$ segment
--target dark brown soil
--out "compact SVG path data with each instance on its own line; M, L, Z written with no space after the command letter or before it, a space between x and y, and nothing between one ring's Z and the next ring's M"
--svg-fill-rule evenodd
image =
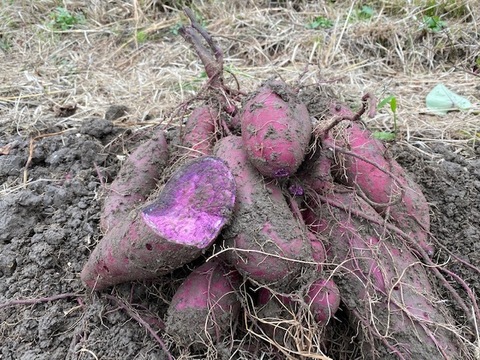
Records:
M159 344L139 323L106 297L104 293L92 293L84 288L79 279L79 274L93 247L101 236L98 226L101 201L102 182L110 181L118 169L118 156L135 146L136 137L125 143L117 140L113 145L105 146L123 131L115 128L107 120L93 119L80 129L37 139L33 144L33 156L28 169L28 184L23 186L24 168L29 156L30 143L28 139L1 129L0 148L9 149L7 154L0 155L0 183L4 184L0 204L0 359L165 359ZM394 146L393 152L401 164L406 167L423 189L432 209L432 233L439 242L471 264L480 267L480 148L463 150L441 143L418 143L417 148L399 144ZM111 292L128 302L163 337L162 322L157 320L164 317L171 290L178 285L180 276L170 275L153 283L136 283L117 286ZM453 261L444 250L438 250L434 257L440 262L450 259L449 268L463 277L476 292L480 294L479 275ZM53 296L67 293L63 299L33 304L36 299ZM468 315L453 308L457 320L462 324ZM15 304L18 299L32 300L23 304ZM168 347L169 337L164 337Z

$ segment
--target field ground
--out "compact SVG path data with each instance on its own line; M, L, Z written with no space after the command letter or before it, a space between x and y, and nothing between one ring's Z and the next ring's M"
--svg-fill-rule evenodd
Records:
M179 106L195 96L207 80L203 68L189 45L178 34L179 26L188 22L181 9L183 3L192 8L224 51L228 82L234 87L236 79L246 93L275 75L302 89L321 87L356 109L364 92L371 92L380 100L392 95L396 101L397 140L391 147L395 156L421 186L432 208L432 233L444 247L476 267L480 267L480 114L480 1L369 1L192 1L119 0L99 1L0 1L0 287L0 359L167 359L159 343L131 315L140 314L162 337L165 345L176 359L226 359L315 358L362 359L356 346L324 348L313 345L280 351L271 343L259 343L254 333L246 333L241 342L210 347L207 354L193 354L179 347L161 331L161 320L173 291L181 283L182 271L150 283L127 284L113 288L116 303L103 294L86 292L78 276L95 243L102 237L98 227L102 188L114 177L121 161L158 124L175 132L186 112ZM474 104L469 111L451 111L445 117L431 113L424 102L428 92L439 82ZM434 260L462 276L478 296L480 292L479 274L459 264L444 250L438 250ZM387 105L366 123L375 131L394 132L393 112ZM471 315L452 309L459 324L464 324ZM471 359L475 359L476 335L471 333ZM33 302L61 294L63 298L48 302Z

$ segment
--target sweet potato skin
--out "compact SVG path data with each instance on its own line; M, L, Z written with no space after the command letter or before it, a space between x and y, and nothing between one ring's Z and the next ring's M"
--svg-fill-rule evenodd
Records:
M263 284L274 284L277 288L286 289L291 282L297 279L302 269L305 265L295 260L312 261L312 250L304 227L295 219L288 206L279 187L272 183L265 183L262 177L249 161L243 147L242 139L237 136L228 136L220 140L216 145L215 154L227 162L234 176L237 190L237 198L231 223L225 229L223 233L223 244L229 251L225 252L228 261L244 275Z
M341 301L340 291L333 280L322 279L318 279L311 284L305 298L306 303L309 304L311 312L317 322L322 325L326 325L338 309Z
M129 281L154 278L168 273L188 262L193 260L201 254L202 250L195 247L171 243L154 233L144 222L140 215L132 213L128 218L108 231L95 248L91 254L81 273L82 282L89 288L95 290L102 290L113 285ZM162 254L160 256L153 254Z
M381 170L375 166L353 156L339 153L335 156L338 160L336 164L335 179L344 184L354 187L364 193L366 197L372 201L375 210L390 220L397 226L405 230L429 255L433 255L434 249L428 238L430 229L430 209L427 201L420 188L394 159L386 156L387 151L382 142L372 137L371 133L356 123L351 123L348 127L344 127L333 137L328 137L323 140L325 146L340 146L359 156L366 158L387 172Z
M144 203L157 184L157 180L161 177L163 171L168 163L169 156L167 143L162 129L155 132L154 136L149 140L142 144L127 157L113 182L108 188L104 201L100 221L100 228L104 233L120 224L128 213L137 206Z
M202 157L184 165L174 174L164 187L158 198L153 203L131 212L119 224L108 231L91 254L81 273L81 278L87 287L98 290L123 282L151 278L166 274L200 256L214 241L232 214L235 201L235 183L232 175L225 162L220 159L212 157Z
M462 346L452 334L439 325L453 323L447 309L436 303L433 290L424 267L420 265L418 259L403 245L380 227L359 218L347 211L323 204L316 208L314 216L306 213L306 221L315 225L312 227L331 240L326 248L333 260L343 266L337 271L340 281L336 282L340 289L343 302L362 326L365 337L376 339L379 348L386 344L379 340L388 333L388 338L383 338L389 345L388 351L408 359L431 359L435 358L460 359L457 354L462 354ZM376 217L381 224L381 217L370 205L353 193L344 190L328 194L329 198L350 208L354 208L369 216ZM363 351L371 352L376 350L370 348ZM366 346L371 341L365 341Z
M194 109L188 119L185 128L185 132L182 144L186 149L188 156L193 158L205 155L213 155L213 148L214 136L219 113L213 106L204 105Z
M198 347L212 339L214 343L220 342L223 337L228 336L228 331L239 314L240 308L240 303L234 291L240 287L241 277L239 273L216 260L212 260L200 266L191 273L177 290L173 297L167 313L166 326L166 332L175 338L178 343L187 346L193 345Z
M311 137L312 125L306 106L298 100L295 94L283 83L276 81L267 83L260 88L257 94L246 102L241 117L241 128L243 142L250 161L262 175L275 178L282 177L287 177L295 173L303 160Z
M332 174L333 152L326 148L316 146L314 150L306 155L306 159L302 164L296 175L296 180L302 188L306 188L308 191L312 191L318 193L323 193L328 191L331 187L334 181Z

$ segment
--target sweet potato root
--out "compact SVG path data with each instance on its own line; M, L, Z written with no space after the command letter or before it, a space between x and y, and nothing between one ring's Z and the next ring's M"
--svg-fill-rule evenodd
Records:
M397 226L403 229L412 237L416 239L418 243L429 255L433 255L434 249L428 238L430 229L430 211L428 203L420 188L394 159L387 156L385 147L382 142L372 137L370 132L356 123L352 123L347 127L342 127L334 137L328 137L323 140L324 145L332 147L339 146L349 151L349 154L336 151L336 180L344 184L354 187L366 196L378 212L389 219Z
M162 130L156 132L152 138L139 146L125 161L118 173L115 179L109 187L104 202L100 222L100 227L104 233L110 229L118 226L129 212L136 206L144 203L150 194L155 188L158 180L167 164L168 160L168 150L166 140Z
M232 220L223 233L224 245L230 251L226 252L228 261L238 269L241 273L262 284L267 284L271 283L279 288L285 289L291 281L296 280L305 264L298 261L312 261L312 252L305 228L294 218L280 189L273 183L265 183L262 177L249 161L243 147L242 138L235 136L231 136L220 139L215 149L215 154L226 161L234 175L237 191L237 199Z
M448 329L453 323L447 308L437 301L425 269L418 260L403 244L382 228L341 209L331 206L327 203L317 207L313 218L311 212L305 211L307 223L314 224L313 228L330 239L327 249L334 262L340 264L335 276L345 305L352 313L363 329L364 345L377 343L375 347L363 349L367 358L383 358L378 352L380 348L400 359L461 359L464 349L454 334L455 329ZM352 192L344 191L329 194L327 198L371 217L376 217L381 224L381 217L371 206Z
M213 260L202 265L191 273L177 290L171 301L168 311L166 323L166 332L173 336L178 344L186 346L202 347L202 344L217 343L229 335L229 331L237 317L240 309L240 303L235 292L241 285L241 276L234 270L227 267L217 260Z
M277 81L265 83L260 89L245 105L241 117L241 128L243 142L250 161L262 175L275 178L289 176L295 173L303 160L310 140L312 129L312 124L306 107L284 83Z
M109 230L92 253L81 274L82 281L90 288L98 290L126 281L151 278L167 273L195 259L211 245L231 216L235 201L235 183L232 175L224 161L215 157L203 157L181 166L166 184L156 201L137 211L133 211L117 226Z
M205 155L212 155L213 151L213 144L216 125L219 115L218 111L211 106L205 105L196 108L193 110L188 119L185 128L185 134L183 138L183 146L188 149L188 155L191 157L197 157Z
M340 291L333 280L320 279L313 282L309 288L305 300L310 307L310 310L315 319L319 324L324 325L328 323L340 306Z
M312 191L316 193L322 193L327 192L332 186L334 181L332 176L333 152L325 148L326 149L317 146L313 152L308 154L305 160L302 164L296 176L296 181L302 188L306 188L308 191Z

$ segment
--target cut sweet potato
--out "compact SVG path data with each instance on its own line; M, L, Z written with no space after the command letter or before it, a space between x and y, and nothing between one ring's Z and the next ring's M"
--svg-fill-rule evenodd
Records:
M167 273L195 259L211 245L231 216L235 201L235 184L233 176L224 161L215 157L202 157L184 165L169 180L156 200L138 211L134 211L115 227L109 230L92 253L81 274L82 281L90 288L98 290L126 281L151 278Z

